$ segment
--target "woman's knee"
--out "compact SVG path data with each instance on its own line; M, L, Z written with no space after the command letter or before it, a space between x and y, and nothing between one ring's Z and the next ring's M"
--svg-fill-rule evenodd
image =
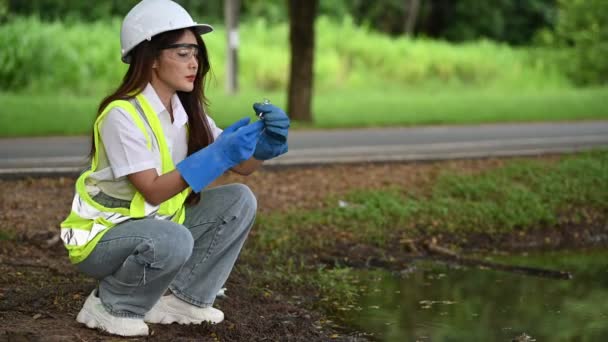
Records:
M250 214L255 214L257 207L257 199L255 195L252 191L247 185L239 183L229 184L230 189L234 194L240 204L240 207L246 211L252 213Z
M231 184L231 190L237 199L236 204L232 209L232 215L229 216L228 220L235 219L239 222L236 226L236 229L240 232L239 235L248 232L252 225L256 215L257 207L257 200L254 194L249 187L243 184L238 183L236 184Z
M181 267L190 257L192 253L194 242L192 235L188 229L181 225L168 221L159 221L159 225L163 228L157 228L157 233L152 241L154 250L154 263L161 267Z

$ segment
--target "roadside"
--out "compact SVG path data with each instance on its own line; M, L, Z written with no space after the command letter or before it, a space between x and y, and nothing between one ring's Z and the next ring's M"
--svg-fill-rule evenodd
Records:
M409 199L424 214L424 198L431 198L445 173L482 179L485 174L507 169L514 163L515 159L482 159L433 162L332 165L328 166L269 168L247 177L230 174L220 179L217 184L240 182L248 184L258 196L260 211L259 219L228 283L228 298L217 302L226 313L227 321L217 326L153 326L151 340L292 340L296 341L361 340L373 338L341 326L332 309L332 302L354 300L357 290L349 280L348 268L377 267L399 270L413 258L430 255L425 248L429 241L465 254L473 252L569 248L606 245L608 210L606 204L606 152L591 155L587 164L568 164L568 160L588 160L566 155L516 158L523 166L513 172L523 186L533 187L527 181L553 175L558 187L546 189L546 193L566 189L558 177L562 171L583 195L568 199L572 205L560 209L554 222L541 210L520 213L509 219L520 220L541 215L539 220L499 230L502 220L494 218L480 221L476 229L464 230L463 226L448 227L434 211L436 226L424 216L406 215L401 206ZM73 319L95 283L73 271L57 238L57 225L69 209L74 178L41 178L37 179L1 180L0 257L0 336L15 340L74 341L118 340L78 325ZM497 193L490 197L479 191L484 187L478 184L472 189L481 195L480 203L501 203ZM582 167L591 171L590 183L576 183L580 172ZM380 211L357 213L358 208L370 207L376 202ZM501 177L487 182L488 186L503 186ZM460 192L465 191L467 178L462 178ZM527 197L522 195L514 200L524 203ZM399 195L393 200L391 190Z
M295 130L289 134L289 153L267 162L266 166L284 166L347 163L401 161L417 161L534 155L583 151L608 145L608 121L598 121L484 124L453 126L436 126L319 130ZM63 137L0 138L0 178L21 178L29 176L76 176L87 164L86 157L90 149L90 138L85 136Z

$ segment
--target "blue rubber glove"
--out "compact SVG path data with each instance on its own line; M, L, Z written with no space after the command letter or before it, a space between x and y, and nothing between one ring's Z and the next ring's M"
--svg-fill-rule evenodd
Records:
M283 154L288 151L288 146L287 142L270 135L266 132L263 132L257 144L253 155L255 159L262 160L268 160L274 158Z
M283 110L276 106L272 104L268 104L254 103L253 108L257 115L261 113L262 117L265 127L265 131L269 133L269 135L276 136L277 139L282 139L286 141L290 124L290 120Z
M260 135L264 127L263 122L258 121L248 126L250 118L243 118L225 129L219 137L211 144L187 157L176 166L182 177L194 192L198 193L205 187L229 169L246 160L251 158L257 144Z
M288 152L288 146L287 142L288 130L290 126L290 120L283 110L271 104L265 104L255 103L253 107L256 114L262 114L261 118L264 123L264 129L256 146L253 156L259 160L266 160L274 158Z

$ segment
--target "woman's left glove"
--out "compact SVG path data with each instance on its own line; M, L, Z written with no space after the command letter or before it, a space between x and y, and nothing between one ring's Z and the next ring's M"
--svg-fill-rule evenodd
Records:
M247 117L240 120L225 129L217 139L212 143L187 157L176 165L176 166L185 182L197 193L229 169L250 158L253 153L260 135L264 128L262 122L258 121L248 126L250 119Z
M290 119L283 110L276 106L271 104L266 104L256 103L252 106L256 114L262 114L261 120L264 122L264 130L261 135L256 146L253 156L259 160L266 160L274 158L287 152L288 150L287 138L290 125Z

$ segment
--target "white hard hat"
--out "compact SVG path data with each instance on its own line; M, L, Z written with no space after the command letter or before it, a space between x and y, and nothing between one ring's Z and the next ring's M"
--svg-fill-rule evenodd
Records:
M144 40L151 40L152 37L160 33L183 28L194 28L197 34L201 35L213 31L212 25L204 24L200 24L196 23L185 9L173 1L167 0L143 0L128 12L123 21L121 29L121 49L122 61L128 64L130 60L129 52Z

